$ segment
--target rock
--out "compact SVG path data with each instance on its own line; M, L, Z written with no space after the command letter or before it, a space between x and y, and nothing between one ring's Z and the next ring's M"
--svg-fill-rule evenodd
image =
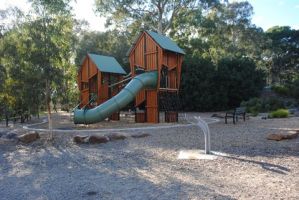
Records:
M92 135L94 136L90 136L88 140L89 143L92 144L107 143L109 140L110 139L106 136L96 136Z
M74 137L73 140L74 142L78 144L87 143L88 141L88 136L78 136L78 135Z
M30 132L20 135L18 138L21 142L26 143L30 143L40 138L40 137L38 133L39 132L34 131L30 131Z
M298 131L289 131L288 134L283 135L283 139L293 139L297 138L297 137L299 133Z
M136 138L142 138L150 136L150 134L146 133L142 133L144 134L136 134L131 136L131 137Z
M109 139L110 140L112 141L117 140L122 140L126 139L126 136L120 133L113 133L106 135Z
M283 135L279 134L269 134L267 137L268 140L272 140L279 141L283 139Z
M290 131L286 134L269 134L267 137L268 140L274 140L278 141L286 139L292 139L297 138L298 134L299 135L298 131Z

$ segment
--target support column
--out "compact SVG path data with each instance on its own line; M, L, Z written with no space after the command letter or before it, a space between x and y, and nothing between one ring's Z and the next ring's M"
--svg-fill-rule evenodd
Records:
M158 101L158 92L155 90L147 90L146 93L146 97L147 101L146 103L146 107L147 113L146 111L147 118L146 116L147 122L152 123L159 123L159 118Z

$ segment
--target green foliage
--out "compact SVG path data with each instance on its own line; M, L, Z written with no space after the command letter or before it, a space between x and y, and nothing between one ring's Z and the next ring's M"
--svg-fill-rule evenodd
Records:
M68 88L74 88L76 75L74 66L71 61L74 37L73 30L73 26L74 22L67 7L65 7L69 1L59 0L52 1L32 0L32 6L34 15L21 15L21 23L13 24L12 28L8 29L1 38L0 49L4 56L0 59L2 64L7 70L7 75L5 83L5 107L10 107L13 113L20 115L26 113L37 114L45 101L48 106L53 98L61 103L65 103L69 104L69 94L72 90Z
M183 65L182 82L182 99L185 109L189 110L204 111L224 110L230 108L239 106L242 101L258 95L264 83L263 78L263 73L257 70L255 64L250 60L246 58L233 58L220 60L218 65L214 65L210 60L193 57L187 57Z
M276 97L272 97L268 98L252 98L247 101L243 101L240 105L246 107L247 111L247 112L255 114L257 114L261 112L268 112L279 109L280 108L284 108L284 102L282 99Z
M270 118L287 118L289 115L289 111L286 109L278 109L278 110L271 112L269 115Z
M297 100L298 104L299 102L299 79L297 79L293 81L289 86L290 96Z
M76 48L76 57L75 62L77 66L80 66L82 61L88 52L89 53L94 53L102 55L106 55L115 57L119 63L123 66L126 66L128 61L123 58L126 58L126 53L130 47L129 42L125 33L120 33L117 31L108 31L106 32L83 32L78 42L78 48Z
M199 1L189 0L142 0L144 1L136 0L126 0L122 1L116 0L96 0L96 11L101 15L107 17L106 25L108 26L114 23L117 29L125 28L134 31L138 30L142 26L146 29L150 29L155 30L161 33L165 33L172 28L173 22L180 17L183 12L185 17L189 17L187 16L195 10L202 9L206 9L212 7L219 4L219 0L203 0Z
M270 51L269 50L270 54L266 56L269 63L272 82L284 83L288 81L293 81L299 74L299 30L292 29L287 26L275 26L266 31L266 36L271 39L271 46L269 47Z
M277 85L273 85L271 88L274 92L282 96L289 96L290 92L289 88L283 85L275 84Z

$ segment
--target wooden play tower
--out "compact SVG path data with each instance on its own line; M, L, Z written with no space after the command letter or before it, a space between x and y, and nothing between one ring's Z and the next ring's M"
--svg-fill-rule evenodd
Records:
M117 94L120 90L120 87L109 87L109 85L113 84L122 80L124 75L126 75L126 73L121 66L114 57L100 55L88 53L83 60L81 65L78 71L78 75L77 79L79 87L80 93L80 108L92 108L97 106L101 104ZM113 120L119 120L119 112L113 114L109 118Z
M128 51L127 55L129 59L131 71L133 77L143 71L158 71L158 83L156 89L147 90L143 90L139 92L135 99L136 115L136 122L142 122L159 123L159 111L165 111L165 122L176 122L178 119L178 107L177 102L180 83L181 75L181 68L183 60L184 52L180 47L169 38L163 35L150 31L143 31L138 36L130 50Z

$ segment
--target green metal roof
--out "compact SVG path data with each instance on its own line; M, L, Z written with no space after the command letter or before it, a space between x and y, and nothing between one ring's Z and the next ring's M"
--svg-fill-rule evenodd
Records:
M114 57L99 55L95 54L91 54L89 53L88 55L97 67L101 72L115 73L120 74L126 74L126 72L124 70Z
M150 31L146 31L158 44L163 49L175 52L182 54L185 54L185 52L174 42L169 38L163 35L159 34L155 32Z

